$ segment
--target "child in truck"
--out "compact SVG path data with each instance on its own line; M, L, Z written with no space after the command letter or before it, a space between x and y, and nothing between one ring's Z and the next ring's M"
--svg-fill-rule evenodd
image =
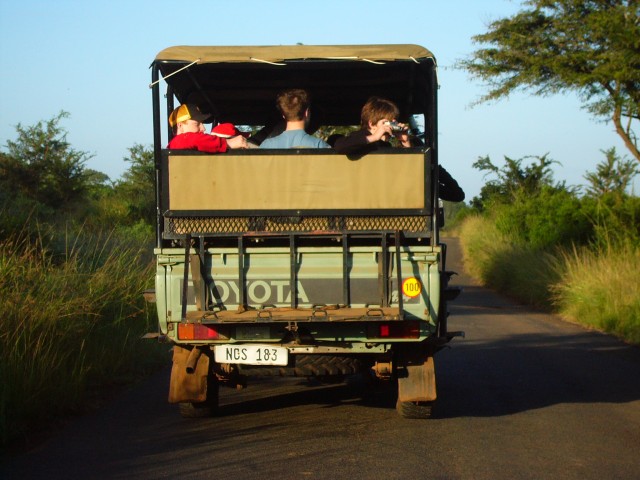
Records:
M334 150L339 153L361 156L379 149L391 147L390 138L395 137L403 148L414 146L408 134L408 128L405 124L395 121L399 115L399 110L395 103L379 97L371 97L365 104L361 111L361 129L343 137L336 139L333 145ZM442 166L438 165L439 188L438 192L440 199L455 202L460 202L464 200L465 196L464 192L455 180Z
M169 124L174 131L175 135L168 144L168 149L191 149L211 153L219 153L226 152L228 148L247 148L247 141L242 135L226 138L205 133L204 123L209 119L209 116L202 113L196 105L192 104L182 104L171 113L169 117Z

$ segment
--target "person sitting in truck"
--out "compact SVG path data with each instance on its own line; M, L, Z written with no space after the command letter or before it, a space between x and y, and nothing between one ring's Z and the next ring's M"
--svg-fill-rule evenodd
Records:
M206 133L204 124L210 117L202 113L196 105L192 104L182 104L173 111L169 117L169 124L174 130L175 135L168 144L168 149L191 149L211 153L217 153L226 152L228 148L247 148L247 141L242 135L226 138Z
M302 89L290 89L279 93L276 99L276 105L286 122L285 130L280 134L270 138L265 139L260 146L261 148L278 149L301 148L330 148L330 145L325 142L321 139L307 133L305 130L309 123L310 117L310 98L308 92Z
M335 152L343 154L361 156L379 149L392 147L390 141L394 136L403 149L414 146L414 139L410 138L408 126L396 120L400 113L396 104L389 100L378 97L371 97L365 104L361 111L361 126L360 130L336 139L333 145ZM454 202L460 202L464 200L465 196L464 192L457 182L442 166L438 165L439 191L439 199Z

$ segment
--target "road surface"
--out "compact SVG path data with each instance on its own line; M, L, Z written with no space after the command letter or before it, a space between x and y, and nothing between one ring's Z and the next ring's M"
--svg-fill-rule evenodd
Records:
M453 280L465 290L451 308L450 330L464 330L467 338L455 340L435 357L439 398L432 420L405 420L398 416L388 395L368 391L357 378L339 385L316 385L301 379L258 379L241 392L221 389L221 416L207 419L180 419L176 407L166 403L169 374L168 368L125 391L99 411L76 419L35 449L3 460L0 479L156 479L161 478L218 479L557 479L640 479L640 351L606 335L588 331L547 314L537 313L475 284L464 273ZM462 273L457 245L450 242L449 260Z

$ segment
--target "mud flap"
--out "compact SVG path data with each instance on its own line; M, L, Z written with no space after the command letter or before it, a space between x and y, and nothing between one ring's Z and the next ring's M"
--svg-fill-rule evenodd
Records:
M204 402L207 398L207 378L209 371L209 357L205 353L198 356L192 354L192 350L188 350L177 345L173 347L173 362L170 381L169 396L169 403L194 402ZM195 354L199 352L193 352Z
M433 356L429 355L422 364L410 364L398 370L398 400L401 402L428 402L433 401L437 398L436 391L435 372Z

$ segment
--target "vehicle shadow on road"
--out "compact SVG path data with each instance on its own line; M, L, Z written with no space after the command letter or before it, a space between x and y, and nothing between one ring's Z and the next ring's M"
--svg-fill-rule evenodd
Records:
M258 398L245 398L241 395L236 395L232 392L224 395L217 413L217 417L226 417L242 414L257 413L308 405L315 405L327 408L333 408L348 404L360 404L372 407L387 408L393 408L395 404L395 390L384 385L377 385L365 374L347 376L343 381L332 384L323 383L313 378L284 378L280 379L266 378L258 378L250 379L249 388L257 390ZM257 383L261 384L278 383L291 386L286 391L273 394L268 391L263 392L262 385L253 385Z

